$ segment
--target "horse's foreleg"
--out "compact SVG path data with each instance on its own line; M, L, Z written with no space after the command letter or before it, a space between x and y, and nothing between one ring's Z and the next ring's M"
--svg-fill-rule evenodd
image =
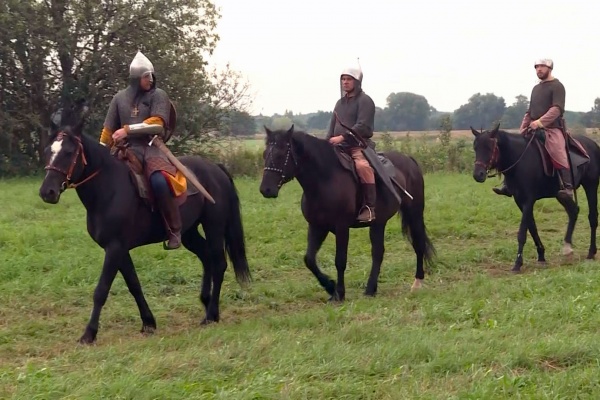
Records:
M522 212L522 216L517 237L518 241L518 247L517 256L514 265L512 269L513 272L519 272L523 264L523 252L524 246L526 242L528 228L534 224L533 209L534 202L529 202L519 207Z
M572 243L572 236L576 223L578 217L579 209L578 205L571 200L566 198L557 197L558 202L561 204L567 213L568 217L568 222L567 229L565 234L562 254L566 256L573 254Z
M316 262L316 256L328 234L327 230L319 228L309 223L308 232L308 238L307 236L308 243L306 253L304 257L304 261L306 266L313 274L321 285L327 292L329 294L333 296L335 292L335 281L321 271Z
M349 228L347 227L336 229L336 248L335 263L338 279L335 293L331 300L344 301L345 299L345 273L347 262L347 255L349 239Z
M103 267L99 281L94 291L93 300L94 304L90 319L82 336L78 341L83 344L88 344L92 343L96 340L101 310L105 303L111 286L119 269L119 265L124 261L127 251L120 246L113 246L106 249Z
M587 257L587 259L594 259L597 251L596 242L596 234L598 223L598 203L597 205L598 199L597 195L598 185L598 181L593 185L588 185L584 186L588 203L589 212L588 213L588 217L590 228L590 245Z
M143 293L141 285L132 260L130 254L127 253L123 264L120 268L121 273L130 292L134 298L138 307L143 325L142 326L141 333L146 334L153 334L156 328L156 322Z
M372 266L365 291L365 295L369 296L373 296L377 293L378 280L385 250L384 241L385 225L381 224L375 224L370 227L371 254L372 258Z

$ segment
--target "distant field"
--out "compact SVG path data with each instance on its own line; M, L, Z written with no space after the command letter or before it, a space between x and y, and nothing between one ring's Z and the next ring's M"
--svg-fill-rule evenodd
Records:
M393 138L398 139L407 137L415 138L426 137L433 140L439 136L439 131L390 131L389 133ZM250 150L264 149L264 143L265 133L258 133L239 140L243 142L244 146ZM453 130L450 135L454 139L469 139L473 137L471 130ZM599 134L598 130L593 128L586 128L586 135L595 136ZM383 133L384 132L374 132L374 140L380 139ZM326 133L322 132L316 132L315 135L321 137ZM517 130L507 130L510 132L517 132Z

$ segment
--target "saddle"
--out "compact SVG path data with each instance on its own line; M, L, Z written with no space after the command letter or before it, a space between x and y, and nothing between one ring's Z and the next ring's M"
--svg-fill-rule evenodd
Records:
M556 169L552 160L545 146L545 132L542 130L537 130L534 134L533 142L535 143L537 148L540 153L544 172L546 176L551 177L556 173ZM589 158L587 154L582 151L579 144L574 140L570 134L566 135L567 142L567 146L576 182L579 174L578 167L589 162Z
M144 172L144 169L142 164L136 155L126 146L114 146L111 150L111 154L126 164L129 168L130 178L139 196L147 206L153 209L154 205L153 197L151 191L149 182ZM187 184L186 196L181 196L185 198L199 193L199 190L193 185ZM189 173L193 173L192 171L188 169Z
M346 152L339 146L334 146L334 150L342 167L351 172L356 182L360 183L358 175L356 171L354 160L352 159L351 155ZM394 176L396 171L394 165L390 160L385 157L383 153L378 152L377 155L380 161L384 167L385 172L389 174L389 176ZM374 171L375 175L381 179L383 178L377 174L379 173L375 168Z

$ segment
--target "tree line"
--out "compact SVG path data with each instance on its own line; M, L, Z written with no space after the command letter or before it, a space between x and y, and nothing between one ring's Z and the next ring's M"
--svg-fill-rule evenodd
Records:
M438 130L443 122L450 118L451 124L451 129L460 130L467 129L471 126L478 129L483 128L488 128L498 123L505 129L516 129L520 127L523 117L529 106L529 99L523 95L516 96L514 102L508 106L503 98L490 93L485 94L477 93L471 96L467 102L452 112L440 112L430 105L424 96L408 92L390 93L387 99L385 108L377 107L375 118L375 131L417 131ZM321 111L305 114L295 114L287 109L282 115L276 114L269 117L260 115L254 117L258 127L275 123L281 119L293 122L299 129L312 130L327 130L332 116L332 111ZM595 99L594 104L589 112L581 112L565 111L565 119L569 128L600 128L600 97Z

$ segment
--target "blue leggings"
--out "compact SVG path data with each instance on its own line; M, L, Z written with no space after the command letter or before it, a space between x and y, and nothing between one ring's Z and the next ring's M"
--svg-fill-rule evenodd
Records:
M155 196L159 197L168 194L173 197L170 187L164 175L160 171L156 171L150 175L150 183L153 192Z

